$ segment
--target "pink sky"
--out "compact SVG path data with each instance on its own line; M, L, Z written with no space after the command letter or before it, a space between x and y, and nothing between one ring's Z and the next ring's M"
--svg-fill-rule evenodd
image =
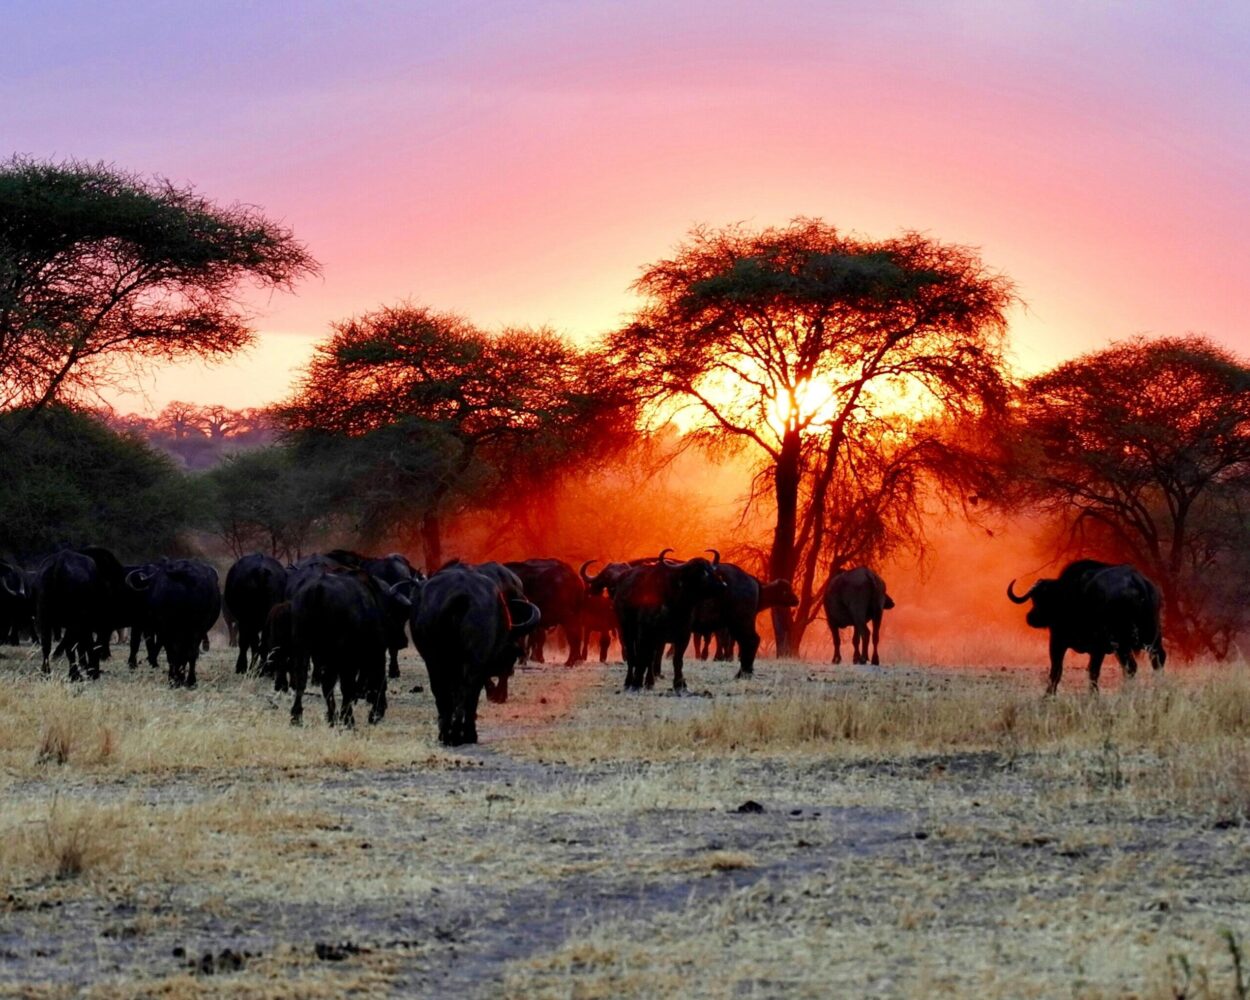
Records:
M209 371L195 364L168 370L119 408L157 407L173 398L252 406L276 400L329 322L406 298L462 313L482 325L547 324L583 340L610 328L632 307L628 287L643 264L665 254L694 223L776 223L807 214L877 238L908 227L980 248L987 263L1013 276L1028 307L1013 318L1013 350L1020 368L1031 371L1132 333L1201 332L1250 354L1240 271L1250 256L1250 143L1250 13L1177 4L1003 3L544 3L438 4L302 4L21 3L0 14L0 30L19 44L0 72L0 134L11 151L42 157L81 157L193 182L211 198L252 202L289 224L323 263L323 276L256 302L261 342L251 354Z

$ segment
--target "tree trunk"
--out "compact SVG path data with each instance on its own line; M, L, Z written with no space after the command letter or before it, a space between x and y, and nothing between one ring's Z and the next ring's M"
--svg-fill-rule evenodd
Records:
M428 509L423 516L421 526L421 535L424 552L426 573L431 574L443 565L443 559L441 545L441 526L440 519L436 511Z
M769 566L770 578L792 580L794 571L798 497L801 470L800 463L801 435L795 427L786 430L776 467L775 480L777 518ZM798 652L791 609L783 607L775 607L771 611L778 657L795 656Z

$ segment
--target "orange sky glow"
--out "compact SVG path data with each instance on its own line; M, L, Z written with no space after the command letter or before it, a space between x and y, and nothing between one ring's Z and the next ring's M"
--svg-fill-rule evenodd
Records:
M245 407L277 401L332 321L406 299L463 314L481 326L547 325L585 342L616 325L635 303L628 289L642 266L666 254L695 223L773 225L806 214L877 239L908 228L979 248L987 264L1012 276L1026 305L1012 315L1012 358L1025 373L1131 334L1199 332L1250 354L1240 294L1242 268L1250 255L1250 102L1242 58L1250 37L1250 16L1235 8L1198 14L1181 5L997 4L482 3L413 9L403 4L208 5L171 20L141 2L105 15L84 4L77 17L21 1L5 15L19 52L0 73L4 145L34 157L81 157L190 182L215 200L252 202L291 226L323 264L323 273L294 291L249 299L261 337L252 352L211 369L195 363L164 369L140 391L113 398L119 410L150 411L175 398Z

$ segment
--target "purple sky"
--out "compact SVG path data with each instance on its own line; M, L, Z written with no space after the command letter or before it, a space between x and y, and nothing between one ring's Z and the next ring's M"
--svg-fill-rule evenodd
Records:
M324 265L323 277L257 303L262 342L250 356L210 372L191 365L163 373L146 395L154 406L176 397L258 404L284 395L292 369L333 320L406 298L461 312L483 325L545 324L586 339L614 325L632 304L628 288L642 264L662 256L696 223L778 223L804 213L877 238L908 227L981 248L987 262L1013 276L1027 305L1013 320L1014 356L1027 371L1131 333L1202 332L1250 354L1241 296L1250 240L1250 6L1141 3L691 3L283 3L19 3L0 11L7 51L0 67L0 147L41 158L80 157L192 182L212 198L256 203L294 228Z

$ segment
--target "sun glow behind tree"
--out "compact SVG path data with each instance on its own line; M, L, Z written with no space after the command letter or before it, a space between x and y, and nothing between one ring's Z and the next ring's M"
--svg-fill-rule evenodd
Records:
M910 422L929 414L971 421L1006 407L1005 311L1014 300L1011 282L987 269L974 251L911 233L880 242L844 235L820 220L798 219L783 229L696 229L672 257L647 267L635 287L647 300L632 322L610 338L609 348L622 371L631 373L640 396L662 409L684 404L692 438L711 444L738 444L754 452L777 515L767 569L769 576L793 580L803 600L796 615L785 608L772 613L780 654L796 652L804 621L829 570L825 549L839 474L849 446L875 435L883 445L890 437L881 421L902 411Z

